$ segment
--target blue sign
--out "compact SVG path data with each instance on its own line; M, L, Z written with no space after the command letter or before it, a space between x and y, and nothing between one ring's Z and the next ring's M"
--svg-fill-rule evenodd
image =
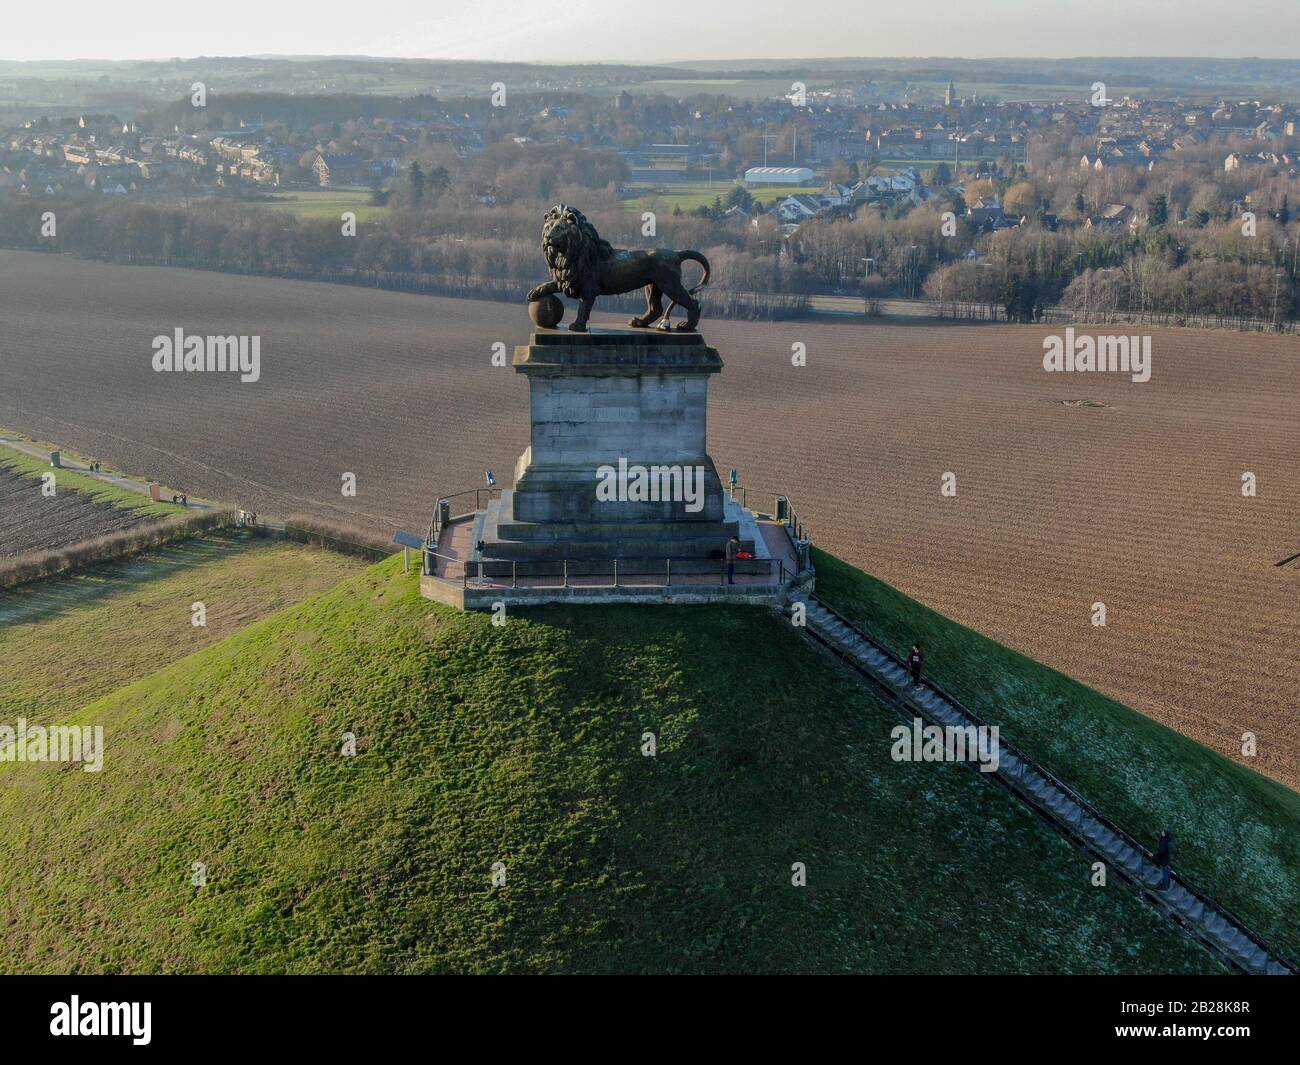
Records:
M410 533L399 530L395 532L393 539L396 543L402 546L415 549L420 549L424 547L424 541L419 537Z

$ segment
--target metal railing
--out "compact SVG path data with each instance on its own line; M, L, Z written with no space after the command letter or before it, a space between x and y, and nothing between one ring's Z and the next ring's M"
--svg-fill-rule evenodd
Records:
M427 575L435 575L437 557L448 563L444 568L443 579L455 579L448 576L454 565L462 567L462 584L469 582L469 566L477 566L477 581L491 586L484 573L485 567L500 569L508 563L511 567L511 588L517 587L520 576L526 579L552 575L538 571L544 567L561 567L562 587L568 585L570 563L574 568L574 577L581 570L609 562L612 570L612 587L619 587L619 566L634 563L655 562L657 571L662 564L665 586L671 584L673 561L686 565L697 573L708 560L651 556L622 558L609 560L569 559L526 561L492 558L475 560L459 559L436 550L446 524L484 509L485 502L500 495L502 488L494 486L468 489L438 497L429 525L422 570ZM763 514L757 515L783 525L795 553L795 565L788 578L792 580L810 567L810 543L803 524L787 496L773 496L785 500L786 517ZM770 559L770 564L777 566L775 587L787 584L787 568L782 559ZM464 499L472 494L474 501L473 509L452 512L452 500ZM747 488L737 485L728 489L732 500L739 493L742 507L747 507ZM720 563L720 583L726 583L726 561ZM744 559L741 573L758 560ZM521 571L520 566L533 569L532 573Z
M488 501L500 494L502 488L494 486L472 488L449 494L439 494L430 522L426 542L432 545L436 545L442 530L441 516L442 508L441 504L445 502L449 504L447 517L448 521L474 513L485 508L483 501L485 493ZM457 513L451 513L450 502L473 494L475 506L470 510L463 510Z
M774 513L770 514L756 511L756 516L770 520L784 526L795 551L798 571L802 572L810 568L810 550L811 544L803 522L799 517L789 496L773 494L774 501L784 500L786 513L784 518L775 512L779 509L774 503ZM728 486L729 497L734 501L739 492L741 506L747 509L747 487L740 485Z
M436 558L442 559L447 563L446 570L450 571L452 566L460 566L464 568L466 564L466 560L439 553L427 544L424 553L424 564L422 572L426 575L433 575L435 564L431 565L430 560Z
M521 580L534 582L532 588L582 587L586 588L724 586L732 582L727 561L651 556L634 556L605 560L578 559L536 560L514 560L494 558L467 560L429 551L428 555L448 562L442 579L457 580L453 567L459 567L459 578L462 588L519 588ZM784 559L737 559L734 584L745 588L781 589L798 575L786 567ZM766 563L766 572L754 573L756 563ZM767 581L747 579L755 576L766 577Z

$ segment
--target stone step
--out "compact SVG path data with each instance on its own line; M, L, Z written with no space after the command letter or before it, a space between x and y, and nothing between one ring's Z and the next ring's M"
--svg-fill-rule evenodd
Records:
M516 575L520 578L562 578L565 568L564 559L550 559L539 557L512 560L490 559L481 563L484 576L499 578ZM686 559L674 557L671 561L671 577L694 577L697 584L701 575L715 579L721 584L725 579L725 570L722 563L704 559ZM619 575L640 575L654 578L661 583L670 578L666 559L660 558L617 558ZM567 572L572 576L608 576L612 581L614 558L598 559L589 557L584 559L569 558ZM735 572L737 576L770 576L775 583L778 575L777 567L768 561L761 560L737 561ZM479 573L479 561L470 561L467 568L471 579Z

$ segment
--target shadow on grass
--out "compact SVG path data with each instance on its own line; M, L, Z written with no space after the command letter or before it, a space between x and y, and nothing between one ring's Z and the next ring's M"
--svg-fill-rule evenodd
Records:
M964 766L901 765L890 758L890 731L900 719L846 670L801 640L767 608L637 605L535 607L515 612L506 628L477 630L463 648L478 668L510 661L488 703L456 710L475 722L495 711L511 721L511 741L528 757L539 823L581 826L560 838L539 827L516 861L524 879L563 866L567 883L587 885L553 906L568 927L590 930L574 939L559 969L578 972L641 971L1031 971L1160 971L1165 966L1214 969L1174 928L1152 920L1134 895L1096 896L1074 903L1084 857L1017 803ZM541 956L548 945L519 926L513 946L522 958ZM813 872L803 892L791 886L795 860ZM1102 946L1106 927L1123 947ZM658 753L650 758L642 747L652 734ZM983 914L978 929L969 927L970 912Z

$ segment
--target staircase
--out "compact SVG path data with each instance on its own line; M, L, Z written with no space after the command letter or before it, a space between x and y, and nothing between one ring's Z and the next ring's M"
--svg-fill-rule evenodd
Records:
M1159 891L1160 871L1142 845L1105 819L1087 801L1005 742L1000 743L999 769L989 775L1052 822L1057 829L1086 847L1139 887L1147 898L1159 909L1241 971L1259 975L1293 975L1298 970L1215 901L1174 876L1167 891ZM927 682L914 688L904 664L843 618L809 596L795 600L805 603L807 630L889 696L896 705L938 726L977 727L985 723L951 696Z

